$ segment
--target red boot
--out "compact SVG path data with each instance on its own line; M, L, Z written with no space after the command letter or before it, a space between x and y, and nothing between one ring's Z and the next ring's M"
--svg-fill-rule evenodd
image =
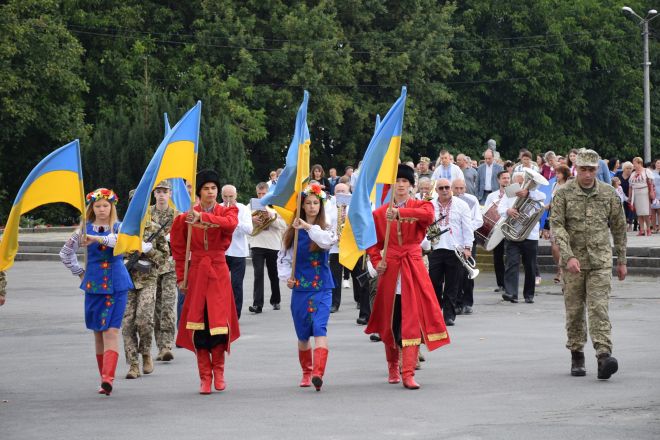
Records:
M303 372L302 379L299 385L301 387L311 387L312 383L311 379L313 367L312 350L310 349L304 351L299 349L299 361Z
M96 357L99 373L102 380L103 360L103 354L96 354ZM98 394L106 394L104 389L101 387L99 387L98 392Z
M328 349L323 347L318 347L314 349L313 357L313 361L312 382L317 390L315 391L320 391L323 383L322 377L323 377L326 365L328 354Z
M214 347L211 351L211 358L214 382L215 389L219 391L225 390L226 386L224 379L225 356L226 344L221 344Z
M391 384L397 384L401 382L401 377L399 371L399 350L398 346L392 347L385 345L385 349L388 366L388 382Z
M403 348L402 363L403 363L402 367L403 383L404 387L410 389L417 389L421 387L415 382L414 377L415 368L418 358L418 354L419 346L408 346Z
M210 351L205 349L197 349L196 354L199 373L200 379L201 381L199 394L211 394L211 385L213 373L212 372L212 366L210 354Z
M118 352L111 350L106 350L103 355L102 375L102 381L101 386L104 391L106 395L110 395L113 388L113 384L118 358Z

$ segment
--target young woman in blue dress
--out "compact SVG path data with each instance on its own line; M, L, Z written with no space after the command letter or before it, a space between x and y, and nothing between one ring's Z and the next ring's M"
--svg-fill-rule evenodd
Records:
M85 217L85 235L78 229L64 245L60 253L60 257L65 266L82 281L80 287L85 293L84 311L86 327L94 332L97 363L101 379L101 387L98 392L109 396L112 390L119 350L119 332L126 304L128 290L133 288L133 284L124 264L122 255L114 256L113 249L116 243L119 226L116 207L119 198L112 190L101 188L86 195L87 205ZM81 245L87 247L87 263L85 268L80 266L75 253Z
M292 223L283 236L283 247L278 256L278 273L281 280L287 282L287 286L292 289L291 311L298 341L299 359L303 374L300 387L310 387L313 383L317 391L321 390L328 354L327 327L332 299L333 280L328 261L328 251L337 240L336 232L332 225L327 223L324 208L326 194L318 184L312 183L303 191L301 216ZM295 273L291 274L294 237L294 230L298 230L298 240ZM312 351L310 340L313 336L315 347Z

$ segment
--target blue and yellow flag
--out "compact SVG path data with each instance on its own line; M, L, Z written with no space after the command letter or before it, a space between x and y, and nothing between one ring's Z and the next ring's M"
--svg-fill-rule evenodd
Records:
M376 209L383 205L388 203L391 195L390 189L391 185L388 183L376 183L371 195L371 202ZM376 119L375 132L377 130L381 122L380 116L381 115L377 114Z
M83 216L85 212L85 196L83 182L79 140L76 140L54 151L41 161L30 173L22 185L14 201L0 245L0 270L7 270L12 266L18 249L18 232L21 215L26 213L35 208L46 204L60 202L67 203L80 211Z
M129 206L119 231L117 242L113 254L118 255L140 250L152 192L156 184L165 179L178 178L183 178L195 184L201 111L201 101L198 101L167 134L156 151L138 185Z
M294 135L287 153L285 167L276 183L262 199L263 205L271 205L289 225L293 220L296 213L298 195L303 189L309 178L310 167L309 163L310 157L310 135L306 119L309 93L304 90L304 98L297 114Z
M376 193L376 184L385 184L392 185L396 180L406 97L406 88L402 87L401 95L377 127L363 158L361 168L353 192L345 224L339 245L339 261L345 267L352 269L368 247L372 246L377 242L376 231L371 209L372 193Z
M170 181L172 186L170 204L171 207L180 212L185 212L189 210L191 203L191 197L185 182L183 178L172 178ZM167 136L171 129L167 113L164 113L165 136Z

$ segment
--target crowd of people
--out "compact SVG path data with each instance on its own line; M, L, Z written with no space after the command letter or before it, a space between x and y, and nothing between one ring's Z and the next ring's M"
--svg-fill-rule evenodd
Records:
M251 254L254 280L250 313L257 316L265 311L265 268L270 282L269 303L274 311L281 310L280 280L292 289L291 310L302 373L301 386L321 390L328 356L328 321L342 304L342 289L351 287L359 325L363 325L371 340L384 342L389 383L402 383L406 389L418 389L413 373L424 358L418 348L423 344L431 351L451 342L447 328L456 325L457 316L474 314L474 285L479 273L474 261L479 247L492 247L497 292L505 302L519 303L519 264L524 268L523 302L533 303L540 276L536 258L540 237L550 239L557 269L554 282L563 283L572 376L586 375L584 352L588 329L598 360L598 378L607 379L619 368L613 356L607 305L611 286L612 258L609 235L613 237L619 280L626 277L626 230L638 229L640 235L659 233L660 158L645 167L640 157L621 164L618 159L603 160L592 150L571 150L565 158L551 151L535 157L524 148L514 162L501 158L492 139L478 162L464 154L441 150L435 162L424 156L417 162L398 165L396 181L381 207L373 210L377 241L352 269L340 265L339 242L360 168L346 167L341 178L334 167L326 174L320 165L311 166L310 182L301 195L302 213L289 226L274 208L258 203L277 183L281 170L271 172L268 181L258 183L250 206L240 203L234 185L220 186L220 177L212 170L199 171L196 180L197 205L188 212L178 213L170 206L171 186L167 180L156 185L140 252L125 258L113 255L119 224L116 208L118 196L104 187L89 194L85 227L75 232L63 247L60 256L66 267L81 280L81 289L85 291L85 323L95 336L95 350L101 382L98 393L111 394L119 355L119 331L123 335L128 380L153 372L152 341L155 337L159 362L173 361L173 344L193 351L197 358L201 395L224 390L225 355L239 337L246 261ZM87 247L86 267L80 266L75 251ZM550 199L540 188L553 181ZM546 209L550 214L542 226L540 216ZM503 235L503 224L514 232Z

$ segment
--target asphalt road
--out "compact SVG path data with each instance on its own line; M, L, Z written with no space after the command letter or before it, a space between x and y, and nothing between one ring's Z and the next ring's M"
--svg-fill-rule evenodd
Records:
M345 289L342 307L329 322L330 354L322 392L297 387L300 376L294 330L288 309L289 293L284 287L282 310L265 309L262 315L251 315L246 308L251 303L252 271L248 265L240 339L233 346L226 367L227 391L200 397L194 354L179 348L170 364L157 363L153 374L134 380L122 379L127 370L122 354L112 397L97 396L98 376L93 349L93 335L84 328L83 298L75 280L58 262L17 262L8 274L9 290L6 305L0 308L0 439L225 439L402 439L660 439L660 292L656 278L633 277L623 282L615 281L611 308L614 348L621 369L608 381L597 381L593 348L587 347L587 377L577 378L569 376L570 354L565 348L563 300L559 288L546 280L538 289L535 304L505 304L492 290L493 274L482 273L477 280L475 314L458 317L457 326L449 328L453 344L426 354L427 361L415 377L423 387L415 392L388 383L383 344L371 342L355 322L357 315L350 291Z

